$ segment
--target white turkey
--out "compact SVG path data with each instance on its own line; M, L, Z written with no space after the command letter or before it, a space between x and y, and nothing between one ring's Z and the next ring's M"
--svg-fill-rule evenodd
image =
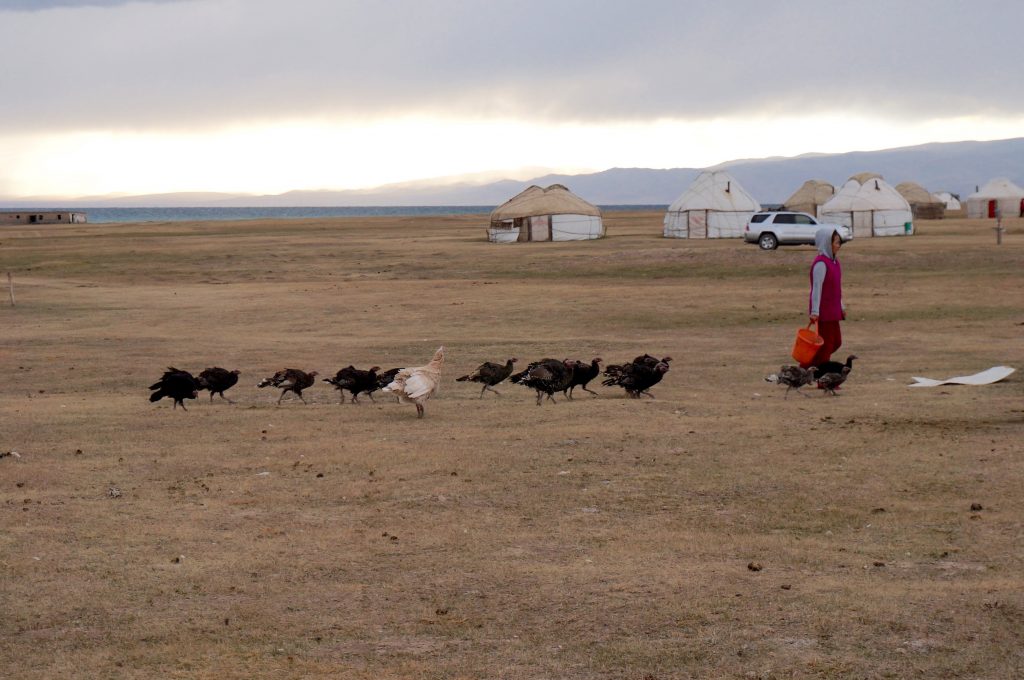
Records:
M398 397L400 403L410 403L415 404L418 418L422 418L425 412L424 404L438 389L440 382L441 371L445 358L444 346L440 346L429 363L423 366L401 369L396 373L394 379L381 391L393 394Z

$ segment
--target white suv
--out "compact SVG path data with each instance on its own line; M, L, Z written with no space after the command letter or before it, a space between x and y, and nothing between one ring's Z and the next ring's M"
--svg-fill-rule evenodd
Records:
M773 250L780 245L813 244L816 231L822 228L832 228L839 232L841 239L844 243L852 238L852 231L846 226L827 223L820 223L811 215L801 212L779 211L781 212L760 212L753 215L745 227L743 237L747 243L757 243L762 250Z

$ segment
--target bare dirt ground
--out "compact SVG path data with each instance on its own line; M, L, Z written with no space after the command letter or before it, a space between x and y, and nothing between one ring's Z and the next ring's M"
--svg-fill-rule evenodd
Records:
M1024 369L1024 222L1013 220L1000 248L987 221L922 222L913 238L859 239L842 249L848 316L843 350L861 357L840 397L790 395L761 379L784 362L805 312L810 247L765 252L733 240L689 241L660 238L660 213L610 213L608 238L598 242L499 246L485 243L483 217L348 219L186 224L86 225L0 230L0 273L14 272L17 307L0 298L0 455L0 499L0 675L12 678L637 678L1012 678L1024 673L1024 376L990 386L907 389L912 376L949 377L1004 364ZM481 400L475 385L453 382L484 360L564 358L624 360L644 352L676 358L653 400L629 400L612 388L537 408L531 391L510 384ZM443 392L427 404L426 419L378 394L376 403L343 406L323 382L306 393L309 405L254 387L258 380L285 366L331 374L345 365L418 366L442 343L450 349ZM188 413L148 401L147 387L169 365L197 372L212 364L242 370L241 383L228 393L237 403L190 401Z

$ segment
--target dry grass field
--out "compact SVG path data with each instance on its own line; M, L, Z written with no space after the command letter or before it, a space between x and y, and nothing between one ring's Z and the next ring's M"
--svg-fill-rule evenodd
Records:
M1024 374L986 387L906 388L912 376L949 377L1004 364L1024 369L1024 221L1012 221L1000 248L986 221L922 222L913 238L857 239L842 250L849 316L843 350L861 357L839 397L790 395L761 379L787 360L794 331L804 321L811 247L764 252L738 242L661 239L660 213L610 213L608 238L598 242L496 246L483 241L485 217L393 218L42 227L0 230L0 273L14 272L17 307L0 297L0 453L17 452L0 458L0 676L7 678L909 678L1014 678L1024 673ZM479 386L453 381L484 360L563 358L624 360L644 352L676 358L654 399L631 400L611 388L537 407L531 391L511 384L478 400ZM344 365L419 366L443 343L449 351L443 391L427 405L425 420L383 396L344 406L323 382L306 393L308 406L254 385L286 365L331 375ZM202 396L183 412L148 400L148 387L168 365L196 372L214 364L243 371L231 404Z

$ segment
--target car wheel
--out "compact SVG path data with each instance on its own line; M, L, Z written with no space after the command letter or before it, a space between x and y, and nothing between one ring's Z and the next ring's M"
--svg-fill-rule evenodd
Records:
M773 233L764 233L759 236L758 245L763 250L775 250L778 246L778 239Z

